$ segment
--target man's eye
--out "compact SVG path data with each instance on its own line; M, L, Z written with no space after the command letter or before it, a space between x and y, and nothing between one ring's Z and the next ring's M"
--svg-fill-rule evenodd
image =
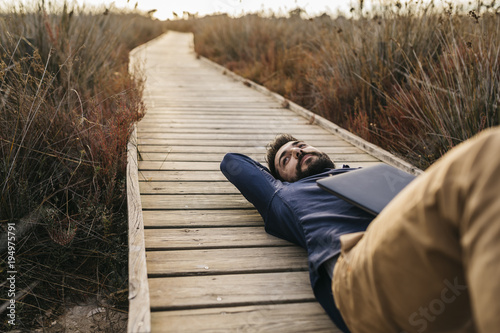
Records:
M288 164L287 163L289 159L287 156L285 159L284 157L284 164Z

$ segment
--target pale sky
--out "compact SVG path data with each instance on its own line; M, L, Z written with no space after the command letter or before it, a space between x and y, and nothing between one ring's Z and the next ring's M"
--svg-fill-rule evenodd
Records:
M134 8L135 4L138 3L138 8L145 11L156 9L155 17L159 19L173 19L173 11L181 17L184 11L192 13L197 13L201 16L217 13L226 13L232 16L237 16L248 13L254 13L260 11L267 13L271 10L275 13L285 15L289 11L298 7L306 10L307 15L313 17L325 13L336 15L340 11L348 15L350 7L359 7L359 0L74 0L81 5L83 3L91 5L106 5L113 4L118 8ZM369 7L371 3L377 4L391 2L391 0L364 0L365 8ZM436 4L448 2L446 0L435 0ZM466 0L473 3L479 0ZM454 3L467 1L461 0L459 1L453 1ZM410 0L401 0L402 3ZM432 0L424 0L424 2L428 2Z
M176 12L180 17L184 11L192 13L197 13L201 16L216 13L227 13L234 16L238 16L244 13L262 11L267 12L271 9L276 13L282 12L284 14L293 9L299 7L306 10L307 14L314 16L325 12L334 13L339 9L346 13L349 11L351 3L358 4L358 0L353 1L349 0L127 0L76 0L80 4L85 3L91 5L97 5L114 3L115 7L122 8L134 8L136 1L140 9L147 11L157 9L155 16L160 19L174 18L172 12Z

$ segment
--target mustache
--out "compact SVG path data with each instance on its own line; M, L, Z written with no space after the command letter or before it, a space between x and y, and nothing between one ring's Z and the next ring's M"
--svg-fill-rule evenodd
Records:
M302 154L298 156L298 162L295 169L300 170L302 164L302 160L305 156L310 155L319 157L322 155L316 152L311 152L307 153L302 153Z
M302 161L303 158L308 155L318 156L319 158L320 154L316 152L310 152L308 153L303 153L299 156L298 160L298 164L300 165Z

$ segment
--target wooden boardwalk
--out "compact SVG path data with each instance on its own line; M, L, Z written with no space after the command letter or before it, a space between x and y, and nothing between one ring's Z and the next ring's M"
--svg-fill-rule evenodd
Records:
M290 133L328 153L339 164L346 163L352 167L372 165L381 161L366 152L288 109L282 108L278 100L251 88L204 60L197 59L192 49L192 35L170 32L134 52L134 59L145 61L147 114L137 127L137 141L138 159L138 187L141 201L136 203L134 215L138 222L131 223L131 233L136 233L131 242L131 300L129 331L176 332L226 331L311 332L333 332L337 331L314 297L310 285L305 251L295 245L266 234L259 214L225 178L219 170L219 164L226 152L241 152L263 163L266 144L278 133ZM142 267L140 251L144 238L146 265ZM134 163L129 165L133 173Z

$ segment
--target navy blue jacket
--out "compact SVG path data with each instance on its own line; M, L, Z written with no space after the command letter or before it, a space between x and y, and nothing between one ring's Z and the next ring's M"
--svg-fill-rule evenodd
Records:
M353 169L348 168L338 169L327 169L322 173L308 177L292 183L283 182L274 178L266 167L244 155L230 153L225 156L220 166L222 172L231 183L235 185L247 200L254 205L264 220L266 232L277 237L287 240L307 249L311 285L317 299L340 329L347 331L339 312L335 307L331 290L331 279L321 264L340 253L340 242L339 237L343 234L364 231L373 218L370 214L323 190L316 184L316 180L332 175L333 176Z

